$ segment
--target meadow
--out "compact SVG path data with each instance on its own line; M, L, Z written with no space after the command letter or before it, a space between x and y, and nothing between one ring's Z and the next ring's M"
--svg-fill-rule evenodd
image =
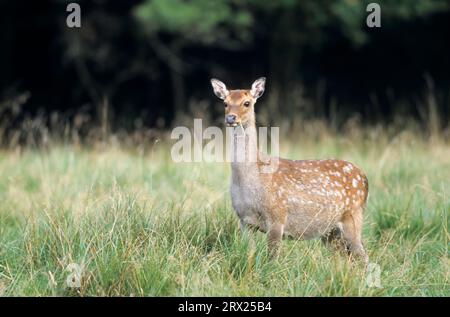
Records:
M50 141L46 146L3 148L0 152L0 296L450 296L449 225L450 201L450 144L447 137L426 138L420 129L391 130L383 126L367 128L353 126L341 131L335 131L320 123L311 123L281 139L281 155L295 159L324 158L341 158L355 163L368 174L370 192L365 217L363 237L371 261L379 270L379 283L368 284L368 273L362 265L349 262L346 257L324 246L320 240L304 241L284 240L279 259L272 261L268 258L264 233L241 234L230 200L229 189L230 166L226 163L173 163L170 156L170 141L163 137L146 145L131 145L112 139L86 146L62 141ZM69 287L75 273L82 277L78 287Z

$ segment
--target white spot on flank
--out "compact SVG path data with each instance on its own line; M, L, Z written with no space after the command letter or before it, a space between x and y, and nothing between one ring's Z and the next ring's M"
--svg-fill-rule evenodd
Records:
M358 184L358 181L355 179L353 179L352 182L353 187L356 188L357 188Z
M293 203L297 203L297 201L298 203L297 198L293 197L289 198L288 197L288 201Z

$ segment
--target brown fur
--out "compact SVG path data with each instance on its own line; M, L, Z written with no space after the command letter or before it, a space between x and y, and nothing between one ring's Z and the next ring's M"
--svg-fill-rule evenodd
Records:
M234 149L246 151L246 157L251 157L252 151L256 151L257 161L232 162L232 177L231 188L232 202L241 222L241 228L248 226L254 227L268 234L268 247L272 255L278 254L280 242L283 236L298 239L309 239L320 236L325 243L332 243L345 249L353 256L362 258L366 263L368 259L362 243L361 234L363 223L363 212L368 194L368 182L364 173L352 163L336 159L320 160L292 160L272 157L257 152L256 144L257 136L255 122L254 105L257 99L262 94L260 90L255 98L254 86L261 89L261 82L256 81L250 90L234 90L228 91L223 83L217 81L221 86L212 81L216 94L225 100L225 115L232 114L236 116L236 123L242 127L235 127L235 139L242 137L246 139L246 147ZM269 173L262 170L274 160L277 160L277 169ZM251 102L248 108L243 104L247 101ZM262 92L264 89L265 78L262 84Z

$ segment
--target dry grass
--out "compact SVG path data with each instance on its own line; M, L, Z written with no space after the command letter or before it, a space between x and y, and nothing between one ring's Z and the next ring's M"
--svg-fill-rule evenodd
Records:
M274 262L267 259L264 234L240 235L237 218L231 207L228 189L229 169L227 163L173 163L170 158L170 145L168 140L142 145L140 137L114 138L88 146L47 138L46 143L38 147L10 147L0 151L0 291L5 296L26 295L152 295L327 296L450 296L449 274L450 148L448 141L434 137L431 142L412 129L400 131L384 127L361 128L357 123L348 123L342 131L332 131L322 122L305 122L280 141L282 155L292 158L317 158L336 157L353 161L367 172L370 184L370 193L365 223L364 238L372 262L381 266L381 288L366 286L367 274L362 267L349 265L346 259L330 251L318 241L284 241L280 259ZM84 267L80 289L67 288L66 280L70 274L66 268L72 262Z

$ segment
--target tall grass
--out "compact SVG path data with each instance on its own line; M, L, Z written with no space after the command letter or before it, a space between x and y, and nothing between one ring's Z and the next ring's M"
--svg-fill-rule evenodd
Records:
M283 156L296 159L336 157L352 161L366 171L371 187L365 218L364 239L371 261L381 268L381 288L367 285L367 271L360 265L349 263L345 257L332 251L318 241L284 241L281 254L277 261L270 261L267 256L265 238L262 233L241 234L238 229L238 221L231 206L228 188L230 169L226 163L173 163L170 157L170 142L165 138L146 145L134 137L103 140L90 146L51 140L41 147L7 147L0 151L0 294L5 296L44 295L88 296L92 295L155 296L167 295L310 296L450 296L449 270L450 148L448 141L434 137L431 143L416 129L399 131L388 127L361 128L358 124L348 123L341 132L329 129L322 121L299 124L289 137L281 138L281 151ZM70 263L78 264L83 270L80 288L68 288L67 279L71 273L67 269Z

